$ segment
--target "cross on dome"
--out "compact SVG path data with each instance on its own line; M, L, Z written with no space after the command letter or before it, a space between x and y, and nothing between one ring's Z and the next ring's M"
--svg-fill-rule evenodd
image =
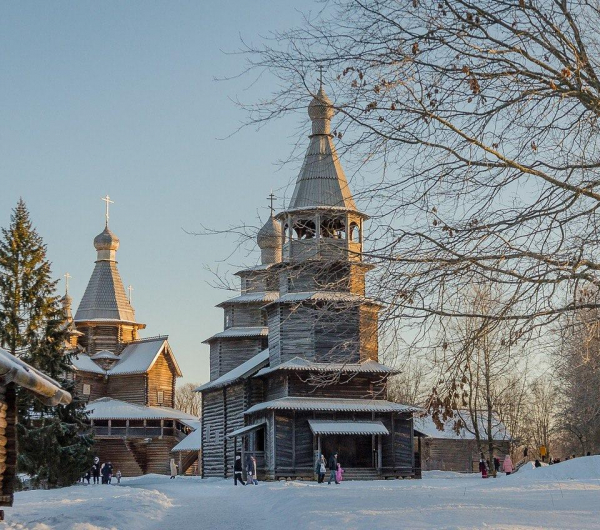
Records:
M71 276L68 272L63 275L65 279L65 295L68 296L69 290L69 279L73 277Z
M105 220L106 223L106 227L108 227L109 221L109 204L114 204L114 201L111 200L108 194L104 197L100 199L106 203Z

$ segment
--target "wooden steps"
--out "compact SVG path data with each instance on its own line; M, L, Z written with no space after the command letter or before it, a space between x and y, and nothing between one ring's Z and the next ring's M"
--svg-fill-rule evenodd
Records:
M372 468L349 468L345 470L343 476L343 480L378 480L382 478L376 469ZM328 472L325 476L326 481L328 480L329 474Z
M169 462L172 457L171 450L178 442L177 438L169 436L161 438L127 439L115 437L100 437L96 438L95 450L100 459L101 463L109 461L113 464L114 473L119 469L124 477L129 477L152 473L168 475L170 471Z

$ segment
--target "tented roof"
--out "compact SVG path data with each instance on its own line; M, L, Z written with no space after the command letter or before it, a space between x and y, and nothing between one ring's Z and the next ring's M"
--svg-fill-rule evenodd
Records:
M330 420L308 419L309 425L313 434L326 435L389 435L389 431L381 421L361 422L363 421L340 421Z
M75 321L85 321L99 319L105 319L131 322L135 322L135 312L129 302L118 270L116 261L102 260L96 262L93 272L74 318Z
M386 400L327 398L305 397L287 397L257 404L247 410L244 414L250 414L264 410L295 410L316 411L349 412L417 412L423 410L418 407L394 403Z
M454 418L448 419L443 425L443 430L439 430L430 415L414 418L414 430L422 434L427 437L439 439L470 440L475 439L473 424L470 418L467 414L460 414ZM494 417L492 421L492 435L494 440L510 440L511 436L506 427L498 418ZM487 438L487 416L482 415L479 419L479 428L481 435ZM463 425L457 433L454 428L455 422L460 419Z
M255 356L213 381L200 386L194 390L198 392L224 387L242 378L245 378L252 375L269 362L269 350L266 349Z
M187 420L197 421L199 419L191 415L175 409L167 407L144 406L105 397L91 402L86 405L86 410L89 414L90 419L94 420L107 419L175 419L184 422Z
M172 452L177 452L200 451L202 448L202 429L198 428L186 436L181 442L171 449Z

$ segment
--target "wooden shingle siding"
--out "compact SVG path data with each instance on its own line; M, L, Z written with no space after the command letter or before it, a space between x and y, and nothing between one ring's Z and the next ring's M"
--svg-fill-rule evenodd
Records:
M173 389L175 376L163 352L159 357L152 368L148 373L148 406L154 406L173 407L174 401ZM163 392L163 403L158 403L158 391Z

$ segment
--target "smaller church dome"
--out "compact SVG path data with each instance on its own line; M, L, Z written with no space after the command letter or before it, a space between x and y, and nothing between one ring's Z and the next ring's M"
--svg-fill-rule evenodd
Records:
M332 102L321 87L316 95L308 106L308 112L309 116L312 121L319 120L331 120L331 119L335 113Z
M272 217L271 215L267 221L259 231L257 235L257 243L260 249L273 248L277 248L281 247L283 230L281 223Z
M94 245L97 251L104 250L112 250L116 251L118 249L120 242L118 237L106 226L105 229L98 235L94 239Z

